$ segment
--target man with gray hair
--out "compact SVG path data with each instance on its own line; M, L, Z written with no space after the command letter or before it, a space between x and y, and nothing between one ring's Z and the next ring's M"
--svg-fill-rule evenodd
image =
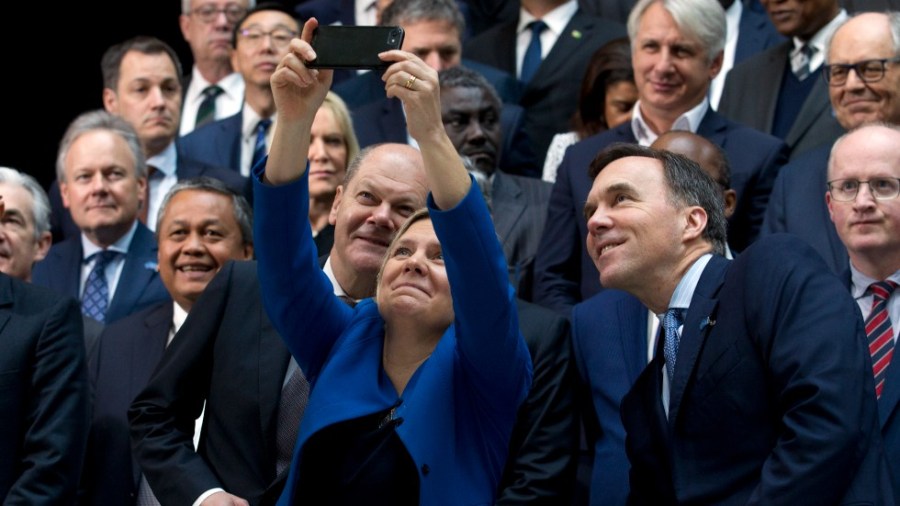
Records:
M588 138L570 147L561 163L550 201L547 222L535 262L535 301L567 313L574 304L600 291L602 287L584 244L588 228L581 208L591 185L586 169L599 151L616 142L635 143L648 147L662 133L672 130L687 130L702 136L723 148L732 166L733 189L737 192L737 207L729 222L729 244L734 251L741 251L755 239L761 226L772 183L787 154L784 143L773 137L727 120L711 109L707 97L710 84L721 68L725 38L725 15L717 0L640 0L632 11L628 25L634 70L639 99L634 108L632 120L613 129Z
M50 210L48 197L38 182L29 175L7 167L0 167L0 196L5 204L5 212L0 219L0 272L25 281L31 281L33 265L45 257L50 248L51 240L49 216Z
M145 159L137 133L127 121L104 111L97 110L81 114L72 122L63 137L57 157L57 179L63 203L80 231L79 235L52 246L46 257L35 265L32 282L82 300L82 313L102 323L110 323L145 307L170 298L157 273L157 248L153 233L137 219L145 197L147 169Z
M852 298L803 241L789 236L770 237L753 245L731 262L723 257L726 225L719 188L697 164L677 154L632 145L618 145L598 155L589 169L594 181L584 208L589 232L585 242L605 286L629 292L658 317L661 329L655 355L622 400L621 409L629 467L630 505L711 504L894 504L878 423L869 357L862 333L862 320ZM629 335L643 347L647 334Z

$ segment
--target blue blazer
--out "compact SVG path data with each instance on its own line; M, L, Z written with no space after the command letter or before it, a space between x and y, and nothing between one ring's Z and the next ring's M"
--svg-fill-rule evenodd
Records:
M229 117L214 121L197 129L179 139L180 153L186 158L231 170L240 174L241 146L242 110Z
M94 394L93 413L89 443L81 485L80 505L134 504L142 471L133 457L127 411L131 403L146 385L164 353L173 319L173 303L169 301L160 303L106 326L89 357L89 371Z
M762 235L782 232L796 235L808 243L824 260L833 273L840 274L846 270L849 260L846 248L838 236L826 205L825 196L827 189L827 166L831 145L826 145L808 152L793 160L780 171L773 188L762 229Z
M137 228L130 244L115 292L108 307L106 318L108 324L156 303L171 300L168 292L162 282L157 271L157 243L153 233L142 224L138 223ZM46 257L34 265L32 283L53 289L60 293L80 300L80 281L83 256L80 235L52 246Z
M535 262L535 302L567 313L575 303L588 298L602 289L597 271L586 250L587 223L582 211L593 182L588 175L588 167L597 154L615 142L636 143L629 121L617 127L581 141L568 149L561 163L551 196L545 229ZM762 224L772 185L780 168L788 159L785 144L776 138L727 120L710 109L700 123L697 133L721 147L728 157L732 172L731 183L738 196L737 209L729 220L728 243L733 250L740 251L747 247L756 237Z
M593 450L593 465L590 486L590 505L595 506L625 506L629 491L628 482L629 465L625 450L625 430L620 417L620 403L647 364L647 308L633 296L620 290L604 290L587 300L574 306L572 313L573 345L577 367L581 380L589 387L593 413L585 413L586 418L594 418L586 425L588 441Z
M788 504L856 504L881 505L894 504L879 428L871 366L861 318L854 299L804 242L785 234L763 238L731 262L714 255L700 277L685 317L672 384L668 418L663 411L661 396L663 355L658 353L623 400L622 411L630 470L631 504Z
M307 213L307 176L296 182L276 187L263 186L254 176L257 199L255 204L258 265L264 304L273 322L310 382L312 392L301 424L290 473L279 504L288 504L293 496L304 444L312 435L329 425L396 406L396 416L405 420L395 429L419 470L421 504L476 504L492 502L496 496L518 407L524 399L531 383L531 360L519 330L514 295L507 278L505 261L486 207L475 182L466 198L453 209L442 211L429 204L436 233L443 240L443 254L452 289L455 323L448 328L429 359L416 371L400 397L386 378L382 365L384 323L372 298L363 301L352 310L334 296L331 283L318 266L308 221L288 218ZM467 240L446 240L457 236Z
M738 38L735 51L734 64L738 64L751 56L784 42L785 38L776 30L765 12L760 12L751 7L745 5L742 11L739 25Z
M383 98L355 109L352 113L354 130L361 148L380 143L391 142L406 144L408 141L406 119L399 99ZM500 150L499 168L506 173L539 178L540 172L531 143L524 130L524 111L522 107L512 104L502 104L500 120L503 138Z

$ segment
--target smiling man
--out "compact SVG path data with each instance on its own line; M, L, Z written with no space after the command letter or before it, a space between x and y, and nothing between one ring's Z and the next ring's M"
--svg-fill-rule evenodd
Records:
M164 302L150 307L106 327L89 357L90 372L94 390L93 422L82 482L83 504L130 504L137 495L139 506L152 493L133 462L126 414L131 401L146 384L167 346L210 281L226 262L233 259L249 260L253 253L251 211L244 199L234 194L219 181L207 177L177 183L163 201L157 229L159 271L162 281L174 302Z
M145 197L147 170L138 135L126 120L99 110L82 114L72 122L63 137L57 159L57 175L62 202L80 232L77 236L53 245L45 258L36 264L33 273L33 282L82 300L82 313L102 323L110 323L145 307L169 298L156 270L156 244L151 231L138 220L138 214Z
M851 504L893 504L878 424L870 363L855 303L838 281L800 240L788 236L770 237L750 247L732 261L724 259L725 223L720 189L698 165L682 156L624 144L601 153L590 167L594 182L583 210L588 222L587 246L604 286L627 291L658 316L663 329L655 355L622 401L621 413L630 468L630 504ZM641 347L647 335L638 333ZM816 339L797 339L812 334Z

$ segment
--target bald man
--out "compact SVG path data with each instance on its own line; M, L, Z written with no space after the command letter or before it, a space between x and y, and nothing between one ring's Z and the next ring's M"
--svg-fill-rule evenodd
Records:
M625 451L625 431L620 418L619 409L621 401L654 354L658 329L658 318L633 296L622 291L606 289L574 307L572 315L573 341L577 367L581 380L590 387L592 409L583 409L588 440L593 446L594 459L590 488L590 504L609 506L625 505L629 490L628 463ZM736 192L730 186L730 167L727 157L720 148L703 137L687 131L670 131L660 136L650 147L683 155L697 162L721 187L726 217L734 213L737 200ZM731 259L731 251L726 247L727 256Z

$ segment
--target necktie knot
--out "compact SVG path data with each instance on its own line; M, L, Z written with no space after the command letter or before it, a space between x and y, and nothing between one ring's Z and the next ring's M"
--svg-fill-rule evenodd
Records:
M805 44L794 51L791 56L791 62L792 70L798 80L803 81L811 74L811 58L816 51L816 47Z
M211 98L215 99L222 93L225 91L217 85L210 85L205 88L202 92L204 99Z
M105 269L106 266L120 254L118 251L110 250L103 250L94 253L87 258L88 262L95 261L93 269Z
M273 121L269 118L264 118L259 121L257 125L257 135L265 135Z
M524 55L520 77L521 81L528 83L532 78L536 72L542 60L542 47L540 37L543 31L547 29L548 25L541 20L534 20L526 26L531 32L531 39Z
M669 308L664 315L662 323L664 331L664 354L670 385L673 380L677 354L680 337L677 330L683 325L683 318L684 308Z
M895 281L888 280L878 282L870 284L870 289L873 295L876 300L888 300L898 285Z
M119 256L120 252L109 250L103 250L90 255L87 259L89 262L93 260L94 264L87 278L82 298L82 313L104 324L109 301L109 286L106 277L105 270L109 263Z
M198 109L195 124L195 128L199 127L210 122L215 118L216 102L217 97L225 92L222 88L216 85L210 85L202 91L203 100Z

